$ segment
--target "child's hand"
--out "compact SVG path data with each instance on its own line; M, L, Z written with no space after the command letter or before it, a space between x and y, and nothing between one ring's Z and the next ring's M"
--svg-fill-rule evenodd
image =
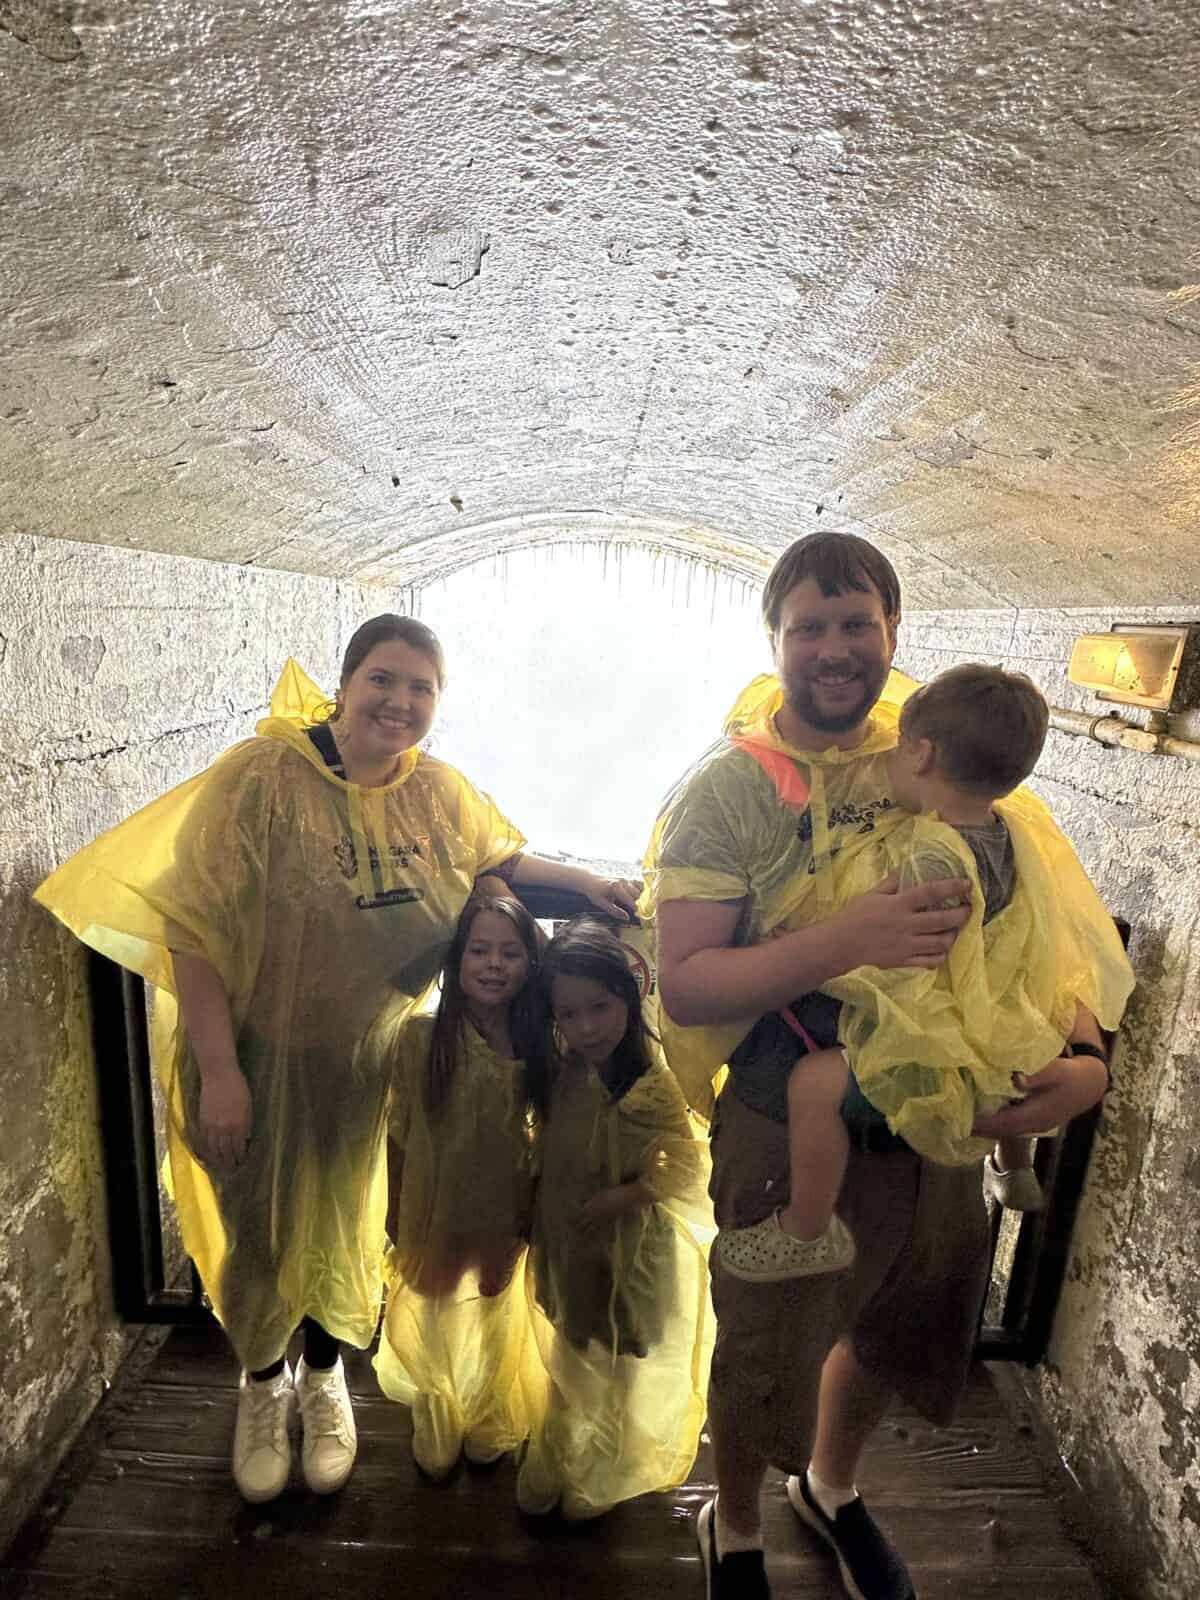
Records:
M635 1183L626 1183L599 1191L588 1200L580 1210L576 1224L579 1230L585 1237L594 1239L602 1234L622 1217L646 1204L640 1185Z

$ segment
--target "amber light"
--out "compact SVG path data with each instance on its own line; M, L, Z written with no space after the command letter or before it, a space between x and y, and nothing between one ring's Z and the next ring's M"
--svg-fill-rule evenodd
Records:
M1188 625L1153 626L1119 625L1109 633L1083 635L1075 641L1068 671L1070 681L1097 694L1102 699L1164 712L1171 711L1180 669L1189 634Z

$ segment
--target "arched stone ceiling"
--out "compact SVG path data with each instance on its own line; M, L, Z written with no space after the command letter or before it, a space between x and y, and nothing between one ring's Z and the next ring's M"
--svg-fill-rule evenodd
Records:
M60 14L42 0L0 0L0 528L333 575L418 583L491 549L562 537L649 540L753 573L820 519L871 534L898 560L913 607L1194 601L1200 597L1200 287L1195 248L1200 212L1199 49L1194 0L752 0L723 4L661 0L310 0L253 8L191 0L83 0Z

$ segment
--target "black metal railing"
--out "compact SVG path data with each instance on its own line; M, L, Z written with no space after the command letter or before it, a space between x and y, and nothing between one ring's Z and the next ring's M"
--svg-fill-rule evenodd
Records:
M203 1320L209 1316L196 1269L189 1264L190 1284L167 1283L159 1190L151 1054L144 980L90 950L88 971L104 1165L114 1304L119 1317L130 1323L167 1323Z
M117 1314L130 1323L200 1322L211 1317L196 1270L189 1264L190 1282L167 1283L155 1135L151 1055L145 989L141 979L91 951L89 969L94 1049L98 1074L114 1297ZM1038 1139L1034 1165L1047 1200L1043 1212L1021 1216L1008 1270L994 1275L977 1338L977 1357L986 1360L1013 1360L1035 1365L1045 1353L1068 1261L1071 1238L1099 1118L1099 1108L1072 1121L1060 1135ZM520 897L534 917L543 921L565 920L588 908L588 902L572 892L521 888ZM1001 1237L1004 1213L994 1206L992 1216L993 1264ZM1129 926L1118 923L1123 939L1128 940Z

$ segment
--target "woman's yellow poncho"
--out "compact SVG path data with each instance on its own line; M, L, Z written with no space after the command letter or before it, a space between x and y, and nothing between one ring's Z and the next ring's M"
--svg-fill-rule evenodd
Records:
M207 769L97 839L45 880L35 896L83 941L156 985L155 1051L168 1109L169 1175L186 1247L245 1368L259 1370L279 1358L299 1320L310 1314L336 1337L365 1348L378 1319L384 1245L386 1066L361 1045L383 1003L414 1006L435 977L476 876L519 851L524 837L455 768L414 749L404 755L398 777L384 788L361 788L333 775L303 730L319 719L328 702L290 661L255 737L236 745ZM175 1006L172 950L205 959L218 971L229 998L240 1064L250 1086L254 1122L244 1162L230 1177L210 1173L192 1153L200 1078Z
M859 968L821 987L843 1002L840 1035L863 1093L913 1149L941 1163L964 1164L981 1159L989 1143L969 1137L976 1116L1013 1098L1012 1073L1034 1074L1061 1052L1080 1003L1108 1030L1117 1028L1135 980L1115 927L1065 836L1039 798L1022 788L993 806L1012 836L1017 878L1011 902L985 925L976 862L962 835L930 814L915 817L894 807L875 813L868 828L842 827L831 849L829 817L835 805L846 814L846 759L860 762L860 782L873 792L879 781L878 746L891 747L901 703L915 685L893 672L864 744L849 752L803 753L783 744L773 722L782 697L776 680L759 678L742 694L727 724L727 738L740 742L741 759L723 764L727 807L738 806L737 784L762 798L763 774L772 774L776 817L795 813L803 794L811 814L812 860L808 870L777 873L755 902L754 936L814 925L895 872L903 889L938 878L967 877L975 886L972 913L944 964L935 970ZM749 1029L749 1023L681 1030L664 1018L663 1037L669 1060L702 1101L714 1071ZM663 841L678 835L685 824L668 809L656 827L647 876L655 906L668 898L733 898L728 881L712 884L701 856L694 869L658 866Z

